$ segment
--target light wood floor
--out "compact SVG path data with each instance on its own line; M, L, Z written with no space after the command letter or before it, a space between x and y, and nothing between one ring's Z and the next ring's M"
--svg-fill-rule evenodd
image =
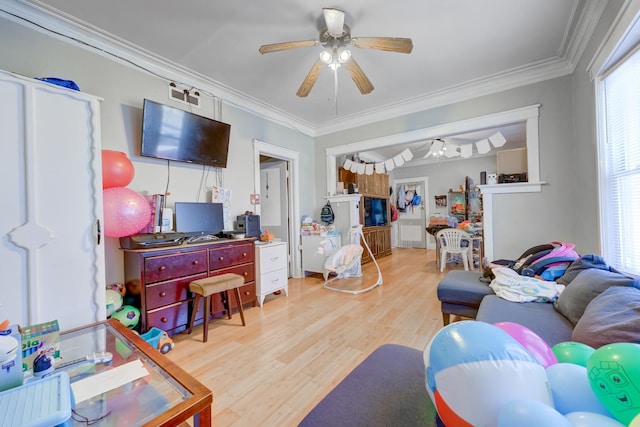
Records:
M354 295L324 289L321 274L289 280L289 295L269 295L262 307L247 307L245 311L247 326L242 328L238 314L231 319L215 319L210 324L208 343L202 343L202 327L195 327L191 336L185 333L174 336L176 347L167 355L213 391L213 418L215 426L296 426L306 414L354 368L376 348L384 343L396 343L423 350L434 333L442 327L442 319L436 295L436 285L443 275L435 267L435 250L395 248L393 255L379 260L385 283L366 294ZM363 266L363 279L345 279L332 282L336 286L349 281L364 280L364 287L374 283L378 275L372 262Z

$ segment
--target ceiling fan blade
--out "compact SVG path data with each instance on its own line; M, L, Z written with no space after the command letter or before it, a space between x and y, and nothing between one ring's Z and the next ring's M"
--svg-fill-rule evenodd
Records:
M374 87L368 78L360 67L352 57L350 60L344 63L345 68L347 69L352 79L362 94L367 94L373 91Z
M315 46L319 44L319 42L315 40L308 40L304 41L295 41L285 42L263 45L258 49L261 54L276 52L297 48L304 47L310 47Z
M336 37L340 37L343 33L344 24L345 12L341 10L333 8L323 8L323 12L327 30L329 34Z
M351 39L351 44L356 47L360 48L373 49L394 52L409 54L412 50L413 46L412 40L409 38L376 37L359 37Z
M324 64L319 58L314 64L296 93L296 95L300 97L304 97L308 96L311 90L318 78Z

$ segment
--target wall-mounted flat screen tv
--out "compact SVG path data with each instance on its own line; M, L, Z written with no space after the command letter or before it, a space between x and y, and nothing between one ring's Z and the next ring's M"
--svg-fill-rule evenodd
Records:
M199 164L226 169L227 163L230 132L230 125L176 108L145 99L143 107L143 118L141 156Z
M224 228L224 212L222 203L186 202L175 202L175 224L176 232L184 233L188 237L205 234L217 234L222 232Z

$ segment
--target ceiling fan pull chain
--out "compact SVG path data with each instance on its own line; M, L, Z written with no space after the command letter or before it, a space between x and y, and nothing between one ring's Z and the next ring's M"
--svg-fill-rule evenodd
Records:
M336 117L338 114L338 77L337 70L337 66L334 70L334 93L335 107Z

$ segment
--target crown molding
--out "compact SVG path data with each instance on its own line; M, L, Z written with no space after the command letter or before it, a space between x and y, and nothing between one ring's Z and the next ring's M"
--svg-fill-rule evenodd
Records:
M144 50L126 41L115 37L69 15L64 14L37 1L27 3L22 1L0 0L0 15L12 21L133 68L140 69L161 79L196 87L204 93L221 99L227 104L313 137L319 136L402 116L515 88L571 74L580 58L608 1L598 0L588 0L565 48L557 57L523 66L416 97L411 99L335 120L317 126L242 92Z

